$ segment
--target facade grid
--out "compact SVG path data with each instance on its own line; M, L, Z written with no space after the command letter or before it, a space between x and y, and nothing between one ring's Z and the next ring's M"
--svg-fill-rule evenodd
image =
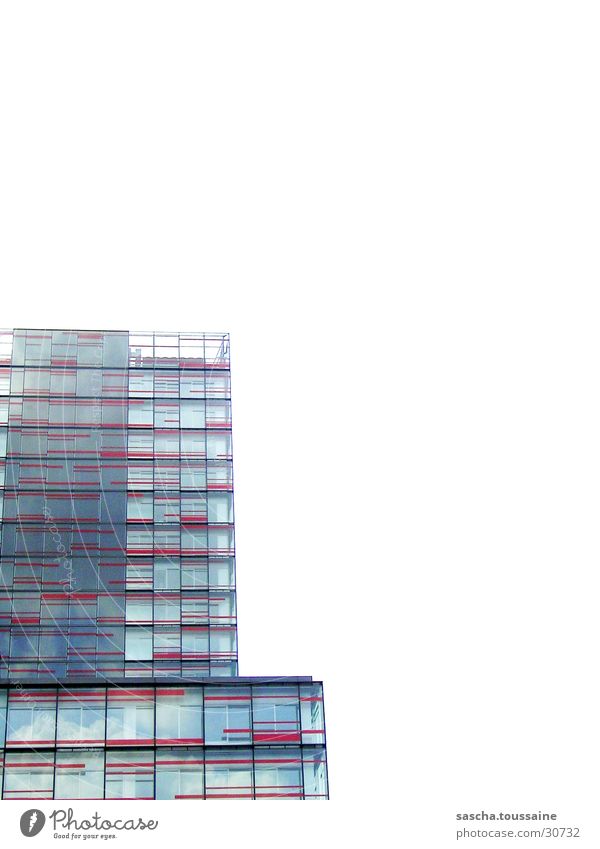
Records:
M2 798L328 798L322 686L309 678L243 679L238 676L229 339L228 334L17 329L0 332L0 738L3 748Z

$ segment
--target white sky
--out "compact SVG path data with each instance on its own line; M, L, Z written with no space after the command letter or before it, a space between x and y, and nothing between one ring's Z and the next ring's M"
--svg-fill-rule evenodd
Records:
M231 823L230 838L270 844L304 845L308 828L324 842L388 843L427 848L456 844L456 811L556 809L562 824L584 828L580 849L597 844L598 689L598 250L598 12L593 3L369 2L54 2L1 5L0 20L0 326L230 331L231 335L241 674L311 674L325 682L332 803L312 812L247 812ZM218 817L202 809L208 835L217 833Z

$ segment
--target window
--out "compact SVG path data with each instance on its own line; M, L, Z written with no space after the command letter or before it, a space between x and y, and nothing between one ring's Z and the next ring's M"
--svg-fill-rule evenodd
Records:
M153 423L153 404L152 400L132 399L129 402L129 425L134 426L152 427Z
M129 333L103 333L103 365L106 367L127 367Z
M247 743L251 741L250 713L250 692L249 688L227 687L212 688L208 687L205 691L205 738L207 744L226 744Z
M168 674L180 675L180 671L181 639L179 626L163 626L156 627L154 638L154 647L155 675L166 668Z
M235 652L235 646L236 642L235 629L230 627L218 627L212 626L210 630L210 646L211 656L217 658L221 658L225 660L230 659Z
M231 402L227 400L221 400L211 399L206 402L206 428L225 428L231 426Z
M226 625L235 623L234 606L234 592L214 592L210 594L208 599L209 605L209 614L211 624L217 624Z
M205 588L208 583L208 563L206 559L200 558L182 558L181 576L182 586L185 588Z
M144 660L152 660L152 632L141 628L130 627L126 629L126 638L125 657L127 661Z
M207 488L214 490L233 489L233 467L230 460L217 460L208 463L206 471Z
M303 794L302 767L302 755L300 749L269 748L268 750L256 750L255 757L255 799L279 799L302 798Z
M63 750L56 753L55 791L54 798L59 799L98 799L104 797L104 753L100 751Z
M181 454L182 458L188 458L192 460L206 457L206 440L205 433L201 431L181 431Z
M8 746L27 745L36 744L42 746L55 745L56 691L51 689L37 690L30 694L27 690L10 691L8 703L7 732L6 737Z
M222 555L233 554L234 548L234 536L232 527L220 526L217 525L210 528L208 532L208 547L211 554L218 555Z
M128 455L133 458L146 457L153 457L153 433L138 432L131 430L128 435Z
M218 373L214 372L207 372L206 379L206 396L210 398L218 398L222 397L226 398L230 398L230 377L228 372Z
M224 558L211 558L209 562L209 581L211 588L230 587L234 587L234 560L229 556Z
M6 753L3 798L8 800L13 799L52 799L54 765L54 753L47 754L27 752L19 753Z
M155 452L157 456L168 457L179 457L179 431L174 431L172 434L165 430L159 431L154 431L155 437Z
M128 554L142 554L152 552L153 542L153 535L152 530L148 530L136 529L132 526L127 529L127 550Z
M151 461L130 461L128 465L127 484L130 489L152 489L153 485L153 465Z
M199 429L204 428L206 424L205 407L205 402L200 398L195 400L183 400L180 402L181 406L181 428L194 428Z
M300 743L299 705L298 692L296 686L283 686L278 688L268 687L253 687L253 739L255 743Z
M206 496L199 494L182 494L181 499L181 521L184 523L202 523L207 521L207 501Z
M175 625L180 623L180 607L179 594L163 594L154 595L154 618L157 623L166 624L171 624Z
M179 458L174 458L166 460L164 459L157 461L154 469L155 485L155 490L179 490Z
M74 424L75 408L73 404L52 402L52 400L49 405L48 399L38 398L34 400L23 400L21 409L22 425L32 425L41 426L54 423L61 424ZM11 410L11 420L15 415L17 410Z
M193 552L199 552L206 553L207 549L207 534L206 530L196 528L182 527L181 536L181 546L182 552L192 553Z
M106 798L137 799L154 799L154 756L152 751L107 751L106 756Z
M154 374L155 376L155 398L179 398L179 371L170 371L157 369Z
M76 380L77 378L77 396L82 397L88 397L95 398L101 396L102 380L102 370L97 368L91 368L87 369L77 369Z
M154 588L157 590L179 590L180 586L180 564L178 559L158 557L154 561Z
M208 650L209 646L208 627L182 627L181 637L182 643L182 660L207 660L209 655Z
M321 800L327 798L326 755L324 749L313 750L304 748L303 753L304 798L307 800Z
M127 407L120 401L103 398L101 406L102 414L102 423L104 427L119 428L125 429L127 422ZM98 404L92 410L92 423L97 426Z
M152 622L152 596L149 594L136 594L132 593L127 595L126 612L126 620L128 624L140 624Z
M11 370L7 368L0 368L0 395L6 396L9 395L10 389Z
M210 492L208 498L208 523L233 523L233 496L229 493L218 493Z
M152 688L130 689L109 689L107 707L107 745L154 744L154 692Z
M7 693L5 689L0 692L0 747L4 747L5 737L6 714L7 704Z
M16 394L18 395L23 394L24 388L24 369L20 368L13 368L10 377L10 390L11 394Z
M153 499L151 494L142 494L128 493L127 504L127 522L152 522L153 518Z
M52 369L50 376L50 393L54 395L74 396L76 393L76 370Z
M17 364L21 365L24 363L26 343L26 335L25 331L15 331L13 334L13 343L12 360L13 364Z
M223 749L206 750L205 761L206 785L206 798L252 798L252 751L243 749L234 752Z
M301 685L300 690L300 701L302 736L302 742L310 744L324 744L324 724L322 684L311 684L309 685Z
M154 540L155 552L166 555L179 554L180 542L180 536L179 527L173 529L160 525L155 528Z
M181 373L180 388L180 392L181 398L201 399L205 397L205 389L204 372L185 371Z
M24 395L48 394L50 383L50 373L49 369L40 369L26 368L24 372Z
M52 359L53 363L62 364L62 365L75 360L77 352L77 333L70 331L53 330L52 333Z
M127 562L126 585L128 591L143 590L152 590L153 566L151 559L135 558L137 559Z
M205 489L207 480L206 475L206 467L204 462L187 459L182 462L181 471L181 489Z
M181 605L181 611L182 621L186 624L192 625L197 624L208 624L208 600L205 594L194 593L182 598Z
M157 523L177 523L180 519L180 498L179 493L170 492L155 492L154 499L154 521Z
M206 455L209 460L216 460L231 459L232 454L231 445L231 433L208 433L206 439Z
M167 429L172 428L179 429L179 403L175 401L156 401L155 408L154 427Z
M94 366L102 365L103 345L103 339L102 334L84 333L78 333L77 352L77 365Z
M204 798L203 777L203 753L201 749L165 749L157 751L156 757L156 799L187 799Z
M138 372L130 372L129 377L129 394L132 398L143 397L153 397L153 371L140 371Z
M203 744L202 697L202 692L200 688L162 688L158 687L156 693L156 739L157 745L174 743Z

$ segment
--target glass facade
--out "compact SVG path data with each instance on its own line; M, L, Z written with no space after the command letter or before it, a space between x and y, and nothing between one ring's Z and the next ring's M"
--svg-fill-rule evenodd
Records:
M0 677L44 678L158 676L229 676L237 673L237 658L229 352L228 335L19 330L3 334L0 349L0 460L2 464L2 526L0 580Z
M39 688L0 686L0 733L4 771L1 798L138 798L142 799L265 798L326 799L327 783L321 685L308 679L261 679L257 685L252 679L233 678L227 683L155 683L149 687L141 678L133 684L108 684L91 688L84 683Z
M229 342L228 334L50 330L0 331L0 722L3 746L2 798L327 798L322 690L308 679L240 680L238 676Z

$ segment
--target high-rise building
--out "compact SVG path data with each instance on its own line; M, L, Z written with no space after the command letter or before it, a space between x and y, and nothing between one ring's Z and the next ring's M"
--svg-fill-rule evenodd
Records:
M141 799L268 798L324 799L328 798L322 685L308 677L244 678L238 675L229 345L228 334L16 329L0 332L0 773L3 799L137 798Z

